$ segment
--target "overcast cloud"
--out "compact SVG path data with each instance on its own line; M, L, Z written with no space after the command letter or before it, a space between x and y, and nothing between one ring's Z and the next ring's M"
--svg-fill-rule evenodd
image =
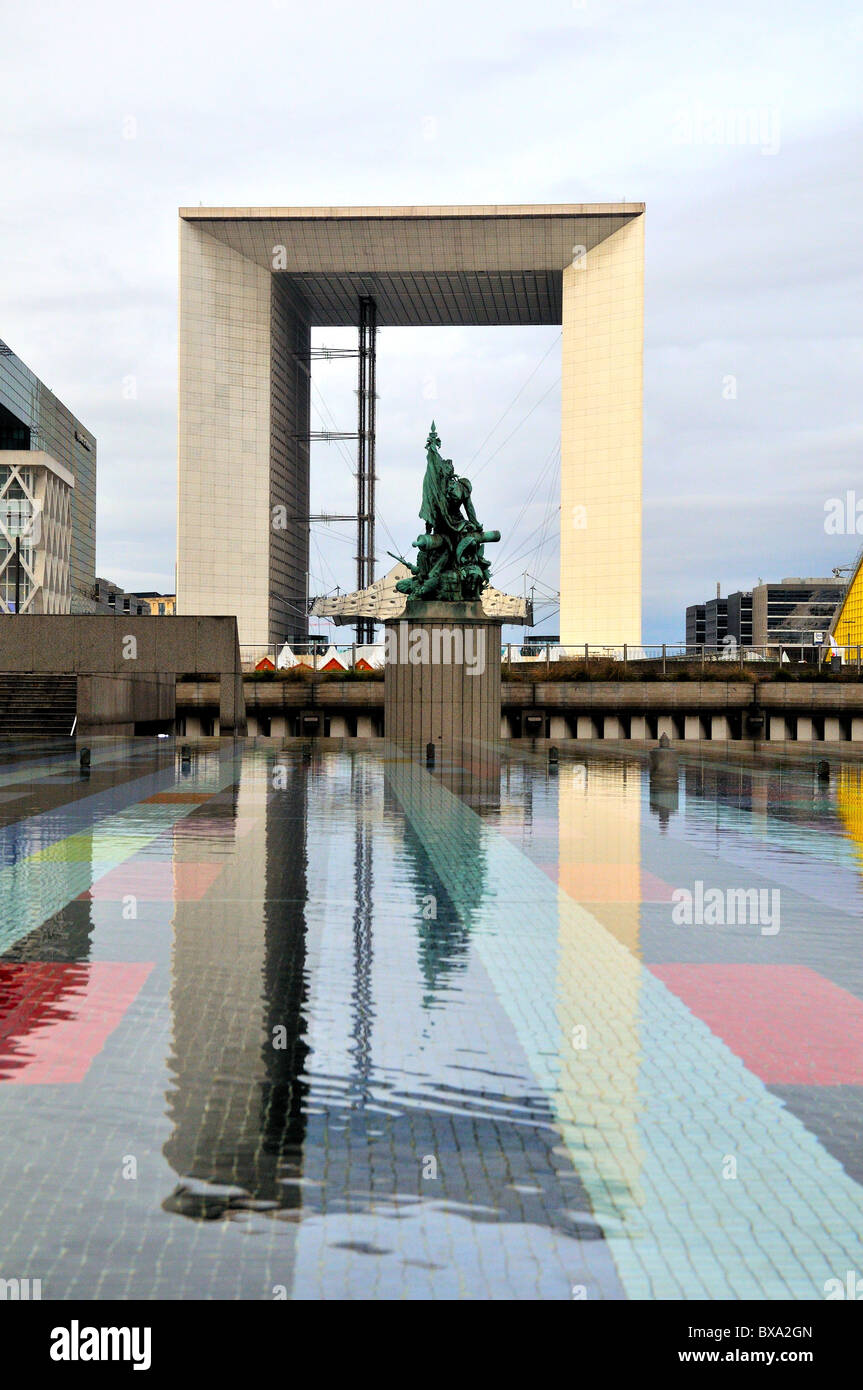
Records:
M0 335L97 435L99 446L98 570L130 588L173 587L176 478L176 213L181 205L518 203L644 200L648 205L645 387L645 640L678 639L685 603L765 578L824 573L853 559L862 537L825 534L824 501L853 489L863 502L861 398L861 23L851 3L698 4L539 0L535 3L305 4L277 0L55 5L4 6L0 94L3 205L0 226ZM505 532L494 581L520 592L525 572L557 589L556 451L559 439L559 328L523 330L381 330L379 349L379 561L414 538L425 433L434 414L448 455L473 478L480 518ZM312 592L353 585L351 528L314 528ZM314 449L313 510L351 505L350 457L333 444ZM316 410L350 430L355 412L352 373L321 363L315 373Z

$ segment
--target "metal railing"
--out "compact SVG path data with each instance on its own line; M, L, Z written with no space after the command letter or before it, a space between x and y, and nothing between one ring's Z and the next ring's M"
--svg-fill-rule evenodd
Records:
M831 647L811 644L772 643L764 645L727 645L711 646L682 643L639 644L550 644L529 642L502 644L501 661L511 667L545 665L550 672L557 663L582 665L587 673L603 665L635 672L672 674L684 667L690 672L720 666L728 669L730 680L735 669L753 671L764 665L792 668L797 665L820 670L825 666L861 669L862 645ZM355 643L324 648L319 644L296 645L272 644L241 645L242 670L286 670L301 666L311 670L369 671L382 669L385 662L384 642L364 645Z

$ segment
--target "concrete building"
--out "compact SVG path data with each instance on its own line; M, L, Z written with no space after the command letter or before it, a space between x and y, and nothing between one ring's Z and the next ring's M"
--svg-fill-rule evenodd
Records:
M108 615L130 614L134 616L160 616L173 615L175 611L175 595L157 593L153 591L138 593L124 590L119 584L106 578L97 576L90 590L78 607L77 612Z
M97 577L88 596L89 602L80 610L95 614L122 616L124 614L135 616L149 615L149 607L136 595L124 590L120 585L103 577Z
M710 648L715 648L722 645L728 631L727 617L728 611L728 600L719 597L706 601L705 608L705 643Z
M727 632L735 638L739 646L750 646L752 642L752 591L736 591L728 596L727 605Z
M43 482L50 476L64 483L68 476L71 537L68 553L70 605L75 612L77 595L87 594L92 588L95 572L96 438L4 343L0 340L0 462L7 464L4 453L29 451L41 455L37 468L46 469ZM46 559L56 571L56 558L46 554ZM48 608L43 611L70 611Z
M6 450L0 451L0 614L16 613L49 614L69 613L71 605L70 556L72 537L71 517L74 480L70 472L43 450Z
M685 635L687 648L699 649L705 645L706 615L706 606L702 603L687 606L685 614Z
M177 613L236 614L243 645L303 640L307 632L306 583L308 565L310 333L313 326L366 326L373 354L375 326L562 324L561 638L566 644L639 642L641 637L641 458L643 299L643 203L477 207L180 209L179 479ZM367 566L359 590L375 581L372 457ZM428 421L418 419L417 478L422 469L421 437ZM372 427L357 432L373 444Z
M686 646L696 651L702 647L709 649L720 647L733 638L737 645L749 646L752 641L752 592L737 591L723 598L719 595L701 604L689 605L686 609Z
M703 647L711 649L721 646L728 632L728 600L717 596L701 604L689 605L686 610L686 646L697 650Z
M758 584L752 590L752 641L755 646L774 645L809 645L815 642L814 634L827 632L833 622L837 607L845 595L847 584L846 580L833 578L787 578L775 583Z
M243 736L247 733L243 680L235 617L188 617L167 623L153 617L132 614L37 616L23 613L14 619L0 620L3 665L0 674L0 740L37 736L39 730L33 727L33 706L39 709L44 734L60 734L53 721L53 700L44 701L46 682L62 697L63 717L71 715L62 733L71 737L73 717L78 736L128 736L173 731L177 724L176 691L179 677L207 682L213 693L203 732ZM20 717L27 717L27 734L22 733Z
M136 596L150 614L154 616L172 616L175 612L176 599L174 594L161 593L154 591L145 591Z

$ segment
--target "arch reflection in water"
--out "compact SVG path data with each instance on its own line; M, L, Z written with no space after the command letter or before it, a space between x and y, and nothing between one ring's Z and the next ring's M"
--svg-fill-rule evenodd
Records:
M167 1106L175 1128L163 1152L181 1181L164 1203L166 1209L207 1220L250 1206L298 1206L299 1190L289 1179L300 1174L304 1132L305 1000L307 866L306 849L306 773L299 761L282 759L283 776L274 777L271 763L246 758L237 783L218 808L210 801L206 816L220 815L229 825L241 817L251 826L239 853L226 855L216 890L201 901L177 903L171 994L174 1024L171 1066L175 1078Z

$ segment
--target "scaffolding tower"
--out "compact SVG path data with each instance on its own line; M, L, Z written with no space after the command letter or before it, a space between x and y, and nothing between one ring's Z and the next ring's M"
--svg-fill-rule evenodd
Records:
M357 590L365 589L374 582L375 556L375 482L376 398L376 304L372 296L362 296L359 302L357 472ZM356 627L357 643L371 643L374 639L374 620L361 618Z

